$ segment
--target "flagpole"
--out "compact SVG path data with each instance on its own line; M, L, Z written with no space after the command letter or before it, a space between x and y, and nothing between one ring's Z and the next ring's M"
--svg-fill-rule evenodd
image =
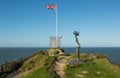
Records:
M58 30L58 20L57 7L57 3L56 5L55 11L56 19L56 48L58 46L57 43Z

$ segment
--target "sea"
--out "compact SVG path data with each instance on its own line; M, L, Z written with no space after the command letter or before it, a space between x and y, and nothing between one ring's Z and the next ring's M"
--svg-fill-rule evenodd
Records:
M26 58L41 50L45 50L49 48L45 47L6 47L8 48L4 47L1 47L0 50L0 65L5 63L6 61L9 62L16 61L23 58ZM81 48L80 49L80 53L87 53L98 54L102 54L106 55L111 63L116 64L120 64L120 47L83 47ZM65 47L61 48L64 49L65 53L69 54L74 53L75 53L76 48L74 47Z

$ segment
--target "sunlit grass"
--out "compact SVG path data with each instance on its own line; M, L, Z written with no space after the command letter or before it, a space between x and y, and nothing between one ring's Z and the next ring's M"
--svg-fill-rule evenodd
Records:
M99 59L95 58L97 59L93 59L87 62L89 63L85 64L82 64L77 66L73 66L67 65L66 69L65 70L66 78L120 78L120 70L117 66L113 65L110 63L109 62L106 58L101 58Z

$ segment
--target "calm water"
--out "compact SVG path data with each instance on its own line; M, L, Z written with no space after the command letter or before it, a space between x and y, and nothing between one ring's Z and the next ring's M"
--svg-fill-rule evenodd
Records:
M0 64L6 63L4 62L6 61L10 61L8 62L12 61L16 61L15 60L30 56L31 55L40 50L44 50L48 48L0 48ZM101 48L102 47L96 48L90 47L88 48L81 48L80 52L81 51L83 53L94 53L92 54L101 53L107 55L109 59L112 63L120 63L120 48L111 48L113 47L109 48L103 48L105 47ZM69 53L74 53L75 52L75 48L74 48L68 47L70 48L62 48L66 51L64 52L71 54Z

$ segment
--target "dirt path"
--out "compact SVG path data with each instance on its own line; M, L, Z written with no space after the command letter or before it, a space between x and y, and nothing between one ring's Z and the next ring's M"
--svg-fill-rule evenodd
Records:
M19 72L16 70L12 72L13 73L8 74L6 78L21 78L23 76L24 72Z
M24 72L21 72L12 77L13 78L21 78L24 74Z
M61 78L65 78L65 75L64 70L67 64L67 60L66 57L65 57L61 59L58 57L58 61L54 62L56 63L55 70L56 74Z

